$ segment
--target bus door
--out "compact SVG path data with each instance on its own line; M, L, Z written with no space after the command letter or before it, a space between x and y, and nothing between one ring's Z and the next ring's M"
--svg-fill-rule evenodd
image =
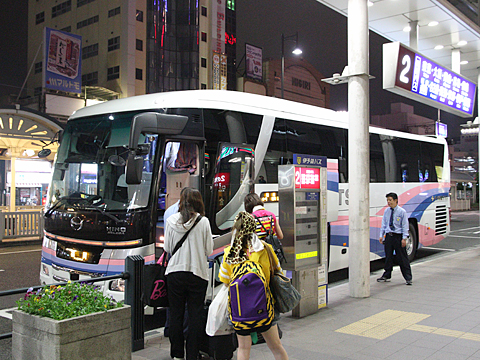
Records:
M194 188L203 192L202 180L203 156L203 145L199 142L180 140L182 141L166 141L163 162L161 168L159 194L157 208L157 226L156 247L163 247L163 237L164 219L165 211L172 206L178 206L177 202L179 201L181 190L186 187Z
M234 219L238 212L244 210L244 197L253 190L254 166L254 148L252 145L231 143L220 143L218 149L211 191L210 206L211 225L214 231L218 233L226 232L232 227Z

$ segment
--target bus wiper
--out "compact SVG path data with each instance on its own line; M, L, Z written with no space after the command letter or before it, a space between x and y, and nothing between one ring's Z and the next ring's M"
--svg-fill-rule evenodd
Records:
M106 216L111 219L115 221L117 223L122 222L124 221L120 220L114 216L107 212L99 208L95 207L86 207L81 209L82 210L92 210L100 212L102 215Z
M61 205L63 205L67 203L68 198L64 197L61 197L63 198L59 198L45 213L44 216L46 217L50 217L54 210L58 209Z

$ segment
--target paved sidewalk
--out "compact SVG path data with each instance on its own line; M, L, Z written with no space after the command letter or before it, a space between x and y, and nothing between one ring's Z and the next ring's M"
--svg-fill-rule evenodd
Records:
M311 359L334 360L358 359L367 360L387 359L394 360L414 360L418 359L445 360L480 359L480 247L413 264L412 268L413 276L413 286L406 286L398 267L395 267L391 282L377 283L376 278L380 276L381 272L371 276L371 297L363 299L350 298L348 283L335 286L329 290L329 300L328 307L313 315L300 319L285 316L279 321L284 334L282 341L291 360L304 360ZM168 338L159 335L147 337L145 349L135 352L132 356L132 360L170 360ZM253 345L250 360L268 359L274 359L265 344Z

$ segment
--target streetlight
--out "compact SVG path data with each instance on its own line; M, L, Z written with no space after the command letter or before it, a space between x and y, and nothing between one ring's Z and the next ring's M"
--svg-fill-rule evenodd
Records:
M462 130L461 128L461 133L465 135L472 135L477 134L478 138L478 143L477 164L477 178L479 182L480 180L480 124L479 117L476 117L474 121L469 121L468 120L466 124L461 124ZM479 187L479 193L480 191L480 185Z
M295 35L285 36L282 32L282 37L281 58L281 98L284 99L284 80L285 64L284 45L285 41L292 40L290 41L295 41L295 47L293 51L292 50L292 54L297 55L298 55L302 54L302 50L298 47L298 31Z

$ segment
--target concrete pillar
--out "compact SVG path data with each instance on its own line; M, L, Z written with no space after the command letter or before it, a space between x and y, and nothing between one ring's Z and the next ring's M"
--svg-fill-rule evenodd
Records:
M369 37L367 0L348 0L348 67L349 71L348 92L349 136L348 144L349 168L349 281L350 296L361 298L370 296L370 232L369 209L369 77Z
M15 212L16 210L16 202L15 204L16 196L16 182L15 178L16 176L15 167L16 157L11 156L11 171L10 192L10 207L9 211L11 212Z
M418 50L418 21L411 21L409 24L411 29L409 35L409 45L412 49L417 50Z
M460 74L460 50L458 49L453 49L452 52L452 70L457 73Z

